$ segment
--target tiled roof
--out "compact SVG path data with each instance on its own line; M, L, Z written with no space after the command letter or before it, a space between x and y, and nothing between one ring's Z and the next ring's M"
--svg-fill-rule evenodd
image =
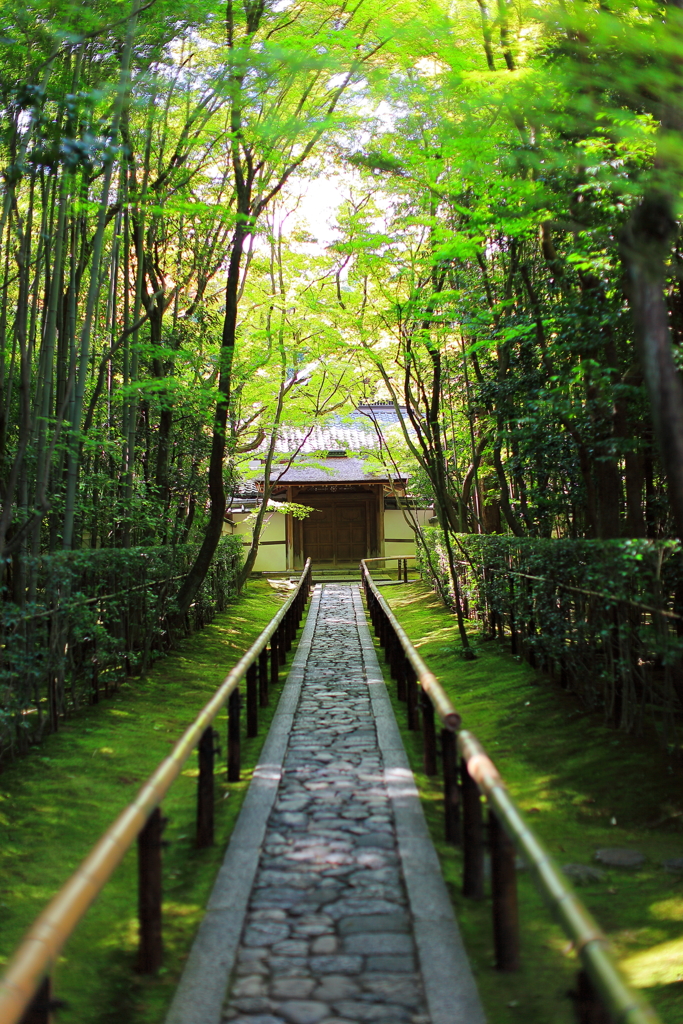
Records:
M283 427L280 431L276 451L280 453L295 453L305 454L335 450L358 452L368 452L376 450L379 446L377 432L373 423L373 418L380 427L397 425L399 421L392 404L377 403L372 405L361 405L356 412L347 416L336 416L321 424L317 423L310 428Z
M283 467L274 466L271 475L271 480L280 484L305 483L323 483L380 482L388 479L387 474L383 473L374 474L365 470L365 460L358 458L326 458L316 459L314 465L299 465L296 459L291 466L280 476Z

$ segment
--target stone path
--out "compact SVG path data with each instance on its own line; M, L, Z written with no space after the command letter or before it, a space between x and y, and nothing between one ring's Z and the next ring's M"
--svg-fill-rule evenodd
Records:
M237 974L224 1017L238 1024L340 1024L344 1021L371 1021L377 1024L429 1024L416 959L388 792L383 780L382 765L355 618L352 587L324 586L318 623L305 671L301 696L290 739L277 801L270 818L238 956Z
M484 1015L464 951L368 631L358 586L330 584L316 588L305 628L278 709L166 1024L484 1024Z

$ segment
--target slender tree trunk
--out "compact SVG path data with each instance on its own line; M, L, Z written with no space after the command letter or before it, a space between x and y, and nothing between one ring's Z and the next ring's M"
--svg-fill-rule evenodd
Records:
M231 391L231 380L237 321L239 284L243 251L247 234L243 226L238 224L233 237L226 286L226 302L220 358L219 395L215 411L209 469L208 486L210 501L209 520L199 552L180 589L177 600L179 617L186 615L206 575L222 535L227 502L224 479L224 464L226 452L226 432Z
M629 283L629 295L646 384L649 395L654 428L666 476L671 507L677 536L683 540L683 385L673 358L669 319L664 290L666 275L665 262L678 229L668 197L653 193L645 196L634 213L622 239L621 252Z
M79 361L71 423L70 447L68 461L63 534L62 542L65 549L70 549L73 544L79 459L81 419L90 352L94 313L100 289L100 269L109 196L114 160L114 147L118 141L119 127L124 106L127 98L130 62L137 21L139 0L134 0L132 11L128 19L126 37L123 50L118 92L115 98L111 130L110 153L105 159L101 198L96 231L92 250L90 280L83 325L81 331Z

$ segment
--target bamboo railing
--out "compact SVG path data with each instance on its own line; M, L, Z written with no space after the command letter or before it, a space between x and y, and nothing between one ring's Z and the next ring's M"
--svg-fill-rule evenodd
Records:
M311 584L311 564L309 558L293 593L211 698L174 747L140 789L135 799L125 808L28 931L0 979L0 1024L49 1024L51 1009L57 1005L51 996L50 973L63 946L131 846L137 840L139 870L138 912L140 934L137 970L146 973L155 972L161 965L163 955L161 905L161 856L163 823L159 806L196 747L199 761L196 828L198 847L212 845L214 833L214 719L227 703L228 707L228 781L240 780L240 682L246 677L246 736L258 735L258 707L267 704L269 686L277 682L279 666L284 663L304 611Z
M442 723L441 742L446 840L463 848L463 894L477 899L484 895L484 869L485 829L480 794L485 795L488 806L488 843L490 850L493 905L493 928L496 965L501 972L518 970L520 952L515 853L522 856L548 908L572 942L582 963L574 996L579 1024L661 1024L658 1016L645 1000L626 983L610 951L608 940L575 893L562 872L517 808L492 760L471 731L459 730L460 718L451 701L419 655L373 581L365 560L361 562L361 575L370 617L396 682L398 698L406 702L408 729L422 731L425 775L437 775L436 713Z

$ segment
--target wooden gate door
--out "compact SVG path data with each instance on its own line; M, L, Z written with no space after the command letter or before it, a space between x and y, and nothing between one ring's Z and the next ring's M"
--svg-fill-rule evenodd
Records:
M358 564L361 559L367 557L367 524L366 505L340 505L335 508L335 563L345 563Z
M322 499L303 522L303 560L310 556L315 565L357 564L361 558L367 557L368 533L367 515L368 507L366 502L339 502Z
M334 506L325 506L321 508L313 508L311 512L303 521L303 538L304 560L310 556L314 565L335 565L334 526Z

